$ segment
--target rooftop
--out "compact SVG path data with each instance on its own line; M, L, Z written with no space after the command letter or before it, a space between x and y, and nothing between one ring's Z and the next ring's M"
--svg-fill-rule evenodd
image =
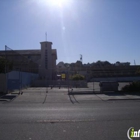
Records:
M33 54L34 55L40 55L41 54L41 50L39 49L35 49L37 50L7 50L6 52L10 52L14 54L14 52L16 56L16 53L23 55ZM52 54L55 55L56 55L56 60L57 58L57 53L56 49L52 49ZM0 50L0 55L5 55L5 51L6 50Z

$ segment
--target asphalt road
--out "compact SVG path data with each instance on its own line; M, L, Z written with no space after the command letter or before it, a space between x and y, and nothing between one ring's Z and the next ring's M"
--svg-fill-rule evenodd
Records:
M79 104L74 104L66 102L58 103L47 103L41 104L34 102L35 103L23 102L12 102L0 104L0 140L75 140L73 139L80 140L94 140L92 139L101 140L127 140L127 131L130 127L134 127L136 130L140 129L140 101L138 100L132 101L134 100L128 101L120 101L103 101L87 102Z
M32 88L24 89L22 95L13 94L5 96L0 99L0 140L76 140L90 140L94 139L99 140L128 140L127 135L127 131L130 127L134 127L135 131L140 129L140 96L138 95L117 94L113 93L109 94L108 93L104 94L93 94L89 94L92 87L92 82L87 85L91 88L85 89L87 88L77 89L73 89L74 94L68 95L68 89L64 88L59 89L59 88L50 89L44 88ZM99 86L96 82L94 86L95 91L98 91ZM82 94L87 91L88 94ZM121 87L122 85L128 83L122 83Z

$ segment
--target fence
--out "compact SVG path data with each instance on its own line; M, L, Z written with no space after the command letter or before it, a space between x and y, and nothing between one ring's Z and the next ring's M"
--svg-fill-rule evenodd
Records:
M33 81L31 85L34 87L46 87L46 91L48 92L50 90L55 88L59 89L64 88L68 90L68 92L74 91L72 92L74 92L82 90L83 91L87 92L89 91L93 93L93 85L89 87L87 81L87 74L80 71L73 71L68 69L62 70L64 71L60 71L57 69L47 69L45 72L44 76L43 76L38 79L34 81ZM43 72L42 68L40 71L42 71ZM48 76L49 74L49 78Z
M82 66L78 68L70 67L66 69L67 68L60 69L62 68L58 68L57 71L58 78L60 80L54 81L47 81L49 86L56 87L67 87L69 92L73 92L84 93L82 92L89 93L93 92L92 93L96 91L100 91L100 88L99 83L104 81L105 82L118 82L119 84L118 90L119 89L120 91L122 87L129 84L133 81L140 81L140 77L137 73L137 70L139 66L113 66L115 65L109 66L105 66L99 65L101 66L94 66L87 69ZM85 79L81 80L75 77L76 75L83 76L84 78Z
M6 75L3 73L1 73L0 76L0 92L4 92L5 94L6 90Z
M104 66L100 64L101 65L86 68L81 64L79 64L75 68L74 65L70 65L70 67L66 67L62 69L57 68L56 70L55 65L56 64L49 64L49 65L54 68L50 69L46 68L41 68L44 66L39 67L39 64L38 64L29 57L25 55L19 53L6 46L5 45L5 50L3 54L1 53L2 57L6 58L5 59L5 68L4 68L6 76L6 88L8 92L8 90L12 90L19 89L19 93L22 88L29 86L45 86L48 90L48 86L51 89L57 87L61 88L62 87L67 88L69 92L72 91L78 91L82 90L84 92L90 92L95 90L95 86L94 84L95 82L106 81L120 81L125 80L123 81L132 80L139 80L139 78L137 74L136 75L137 66L116 66L116 67L112 65L110 66ZM131 77L134 75L136 77ZM88 83L90 81L93 83Z
M19 90L17 91L21 92L21 89L25 87L30 86L30 85L32 81L33 80L38 78L38 64L33 61L29 58L22 54L20 54L16 51L15 51L10 48L6 46L5 47L5 51L2 55L2 52L1 55L4 59L5 57L5 65L6 83L6 89L7 93L8 91Z

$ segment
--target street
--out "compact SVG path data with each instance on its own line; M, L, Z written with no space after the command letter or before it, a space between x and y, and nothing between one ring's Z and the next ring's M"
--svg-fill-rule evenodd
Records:
M133 99L128 100L130 95L123 96L119 95L109 97L111 96L101 94L75 95L67 95L67 89L54 89L50 90L46 94L46 88L30 88L24 90L23 95L18 95L14 94L10 96L16 96L12 100L8 100L4 99L0 101L0 140L47 140L45 139L51 140L55 139L60 140L71 140L75 139L80 140L89 140L93 139L102 140L116 140L120 139L123 140L127 140L127 131L130 127L134 127L136 131L140 129L140 103L139 96L133 97ZM113 98L113 101L108 99ZM119 98L115 97L119 96ZM128 98L127 100L124 98Z

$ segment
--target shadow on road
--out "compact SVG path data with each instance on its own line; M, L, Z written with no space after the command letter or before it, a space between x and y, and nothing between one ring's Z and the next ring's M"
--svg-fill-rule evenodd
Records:
M120 96L129 95L133 95L140 96L140 93L131 92L127 92L117 91L118 92L111 91L107 92L109 91L102 92L98 91L71 91L70 90L69 95L85 95L98 94L104 94L108 96Z
M140 99L117 99L117 101L125 101L126 100L131 101L135 100L140 101ZM108 101L116 101L116 99L108 99Z
M70 100L73 105L74 103L70 95L71 94L68 95Z
M110 96L124 96L124 93L114 92L104 92L105 95Z
M4 101L5 100L10 101L17 97L17 95L5 95L1 97L0 96L0 101Z
M92 94L96 94L101 92L96 91L98 92L92 91L71 91L70 90L69 95L87 95L90 94L88 95Z

